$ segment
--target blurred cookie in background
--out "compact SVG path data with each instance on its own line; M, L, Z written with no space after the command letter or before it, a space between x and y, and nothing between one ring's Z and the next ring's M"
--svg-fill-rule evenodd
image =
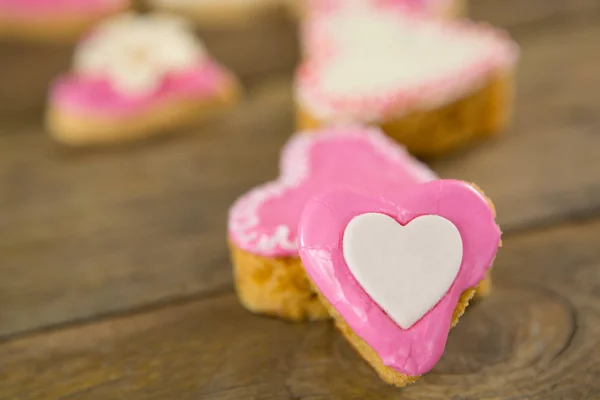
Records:
M312 14L310 20L304 24L303 38L307 56L297 73L295 93L298 111L298 130L310 129L350 122L380 126L388 135L406 146L411 153L424 157L437 156L461 147L478 138L490 136L503 129L510 122L513 97L513 73L518 56L518 47L505 33L485 25L462 21L448 21L380 2L376 3L353 3Z
M210 57L203 44L194 34L182 18L163 15L139 15L128 13L107 20L98 26L80 42L75 52L72 70L56 79L50 91L47 118L48 129L55 139L69 145L105 144L132 140L171 131L175 128L184 126L226 108L237 100L240 90L236 77Z

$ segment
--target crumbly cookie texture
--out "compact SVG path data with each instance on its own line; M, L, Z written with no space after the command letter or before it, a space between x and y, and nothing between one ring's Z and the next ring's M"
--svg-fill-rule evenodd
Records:
M294 321L310 321L328 319L330 318L326 303L322 303L322 296L318 296L317 292L306 273L299 257L267 257L258 255L242 250L230 242L229 244L234 270L234 279L239 300L245 308L254 313L268 315ZM488 270L486 277L473 292L474 298L478 300L485 298L491 292L491 274Z
M337 328L351 345L359 354L375 371L382 381L397 387L402 387L415 382L421 377L419 376L411 376L400 373L391 368L384 365L377 353L356 334L348 325L335 309L328 302L319 292L319 297L333 319ZM456 325L460 317L464 314L465 310L474 294L476 289L472 288L463 292L452 315L452 328Z
M436 109L421 111L413 111L397 119L384 121L380 125L386 134L404 145L413 154L424 157L435 157L456 149L476 139L492 136L504 129L509 122L512 112L513 90L513 75L510 70L491 78L482 88L467 96L455 102ZM299 130L314 129L328 125L328 121L320 120L298 105L297 125Z
M243 306L252 312L296 321L329 319L329 314L312 287L298 256L284 257L266 257L253 254L238 248L235 244L229 243L234 269L234 278L238 297Z
M109 144L119 142L125 142L152 136L173 130L210 116L223 110L237 101L240 91L236 83L231 82L227 87L213 97L206 99L181 99L158 103L153 107L143 112L124 117L112 118L100 115L91 115L54 106L49 107L46 119L48 128L52 136L61 143L72 146Z

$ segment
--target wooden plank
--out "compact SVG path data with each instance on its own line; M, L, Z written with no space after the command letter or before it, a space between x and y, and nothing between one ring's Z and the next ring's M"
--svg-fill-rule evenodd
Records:
M514 30L528 30L549 21L555 22L581 18L585 18L591 15L597 18L600 13L600 4L595 0L571 0L567 1L561 0L471 0L468 2L469 16L477 20L487 21L494 25Z
M188 134L117 149L81 152L69 151L52 144L35 121L0 134L0 203L3 213L0 223L0 274L11 278L0 281L0 304L11 304L0 309L0 335L9 335L41 327L223 289L231 286L230 265L225 244L227 209L233 200L250 187L275 176L279 149L293 129L292 101L288 78L273 79L250 90L247 100L226 117L189 130ZM600 42L600 28L592 25L571 25L527 35L520 39L524 54L519 76L519 100L515 126L506 136L433 164L440 175L477 182L496 202L502 227L508 232L597 212L600 203L599 158L600 135L594 134L600 126L600 114L596 112L600 94L594 87L600 78L600 56L596 50Z
M212 55L221 62L243 77L264 74L279 71L291 71L298 62L299 54L297 43L297 28L295 23L286 15L282 12L265 20L264 22L235 28L212 29L204 28L199 30L199 34L206 44Z
M0 280L0 303L11 307L0 307L0 335L142 305L231 286L230 265L225 245L227 210L237 195L266 175L274 175L277 166L273 161L286 133L291 131L291 107L267 86L249 94L249 100L232 113L230 121L216 120L186 135L164 138L137 146L101 151L77 152L55 146L38 128L0 136L0 205L5 211L0 219L0 273L11 278Z
M20 123L33 120L38 124L43 114L43 106L47 97L48 85L57 75L68 70L72 50L71 46L52 44L16 43L0 39L0 130L14 129L15 122Z
M591 399L600 397L600 300L600 248L596 245L600 231L600 219L589 223L508 236L495 264L495 290L490 298L471 307L451 335L446 352L438 365L418 383L401 390L383 384L334 329L330 323L294 324L252 315L241 308L232 293L148 312L21 338L0 345L0 398L39 399L166 399L340 399L359 398L431 400L444 399Z

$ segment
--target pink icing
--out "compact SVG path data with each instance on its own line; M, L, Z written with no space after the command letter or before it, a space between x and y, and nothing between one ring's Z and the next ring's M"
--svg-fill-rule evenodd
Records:
M298 256L297 227L301 212L307 200L312 196L333 187L357 187L370 191L380 191L390 186L401 188L438 178L429 169L409 155L401 146L394 142L377 129L352 127L296 134L283 148L280 163L280 176L277 180L258 186L237 200L229 211L229 238L239 247L247 251L265 256Z
M0 14L12 17L31 17L53 15L60 15L69 14L76 15L102 13L123 8L129 4L129 0L0 0Z
M71 74L59 78L52 87L51 94L51 101L59 106L73 111L99 115L119 117L126 115L130 115L149 108L159 102L183 98L209 97L219 91L230 77L228 73L220 66L213 62L204 62L193 70L173 72L164 78L159 88L151 94L139 96L127 96L115 90L107 79L83 77Z
M357 335L377 352L384 364L406 375L415 376L429 371L437 362L443 353L450 327L453 311L462 292L477 285L484 277L491 265L500 242L501 233L494 219L494 214L486 199L476 190L464 182L452 180L439 180L406 188L390 186L384 190L376 192L341 190L333 191L307 202L299 224L300 238L300 256L308 274L323 294ZM396 219L400 224L405 225L415 218L424 215L436 215L446 218L457 227L463 242L463 257L459 272L453 284L443 298L426 314L407 330L401 329L367 294L352 275L343 257L342 239L345 228L353 217L370 212L386 214Z

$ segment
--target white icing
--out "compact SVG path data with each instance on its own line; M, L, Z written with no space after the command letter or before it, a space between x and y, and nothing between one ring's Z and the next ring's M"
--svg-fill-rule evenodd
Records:
M306 82L300 81L300 101L314 114L320 117L337 117L344 121L344 114L331 104L333 99L376 99L377 103L360 103L350 108L347 120L376 120L381 112L380 108L393 100L394 96L402 96L400 104L410 103L417 107L435 107L455 100L469 91L479 88L491 71L482 72L475 70L482 62L506 58L508 64L510 57L506 53L515 50L497 38L492 31L474 30L474 25L462 25L427 19L404 13L400 10L370 5L366 2L352 1L334 12L319 16L316 22L309 24L307 36L321 38L314 45L321 44L324 49L310 50L312 67L315 71L314 81Z
M157 89L165 75L170 72L192 68L205 57L204 46L195 36L182 19L164 15L136 15L132 13L127 13L112 18L100 24L91 35L80 43L76 50L74 60L74 69L77 74L88 77L107 78L115 89L127 95L142 95L150 93Z
M352 274L370 297L403 329L410 328L441 300L453 283L460 269L463 253L462 239L458 230L454 224L443 217L432 215L417 217L405 226L400 225L395 219L384 214L368 213L354 217L346 227L343 238L343 252L346 263Z
M425 80L436 79L442 71L455 70L465 64L473 63L487 44L475 37L457 38L447 34L439 25L426 25L415 31L415 25L407 19L400 19L394 14L373 14L373 12L350 12L332 19L330 28L334 35L337 43L343 50L323 68L321 78L324 91L336 95L374 95L400 86L408 88Z
M412 168L423 182L439 179L426 165L412 158L401 146L394 142L377 129L368 129L352 127L348 127L336 132L305 132L295 134L284 147L280 159L280 164L281 175L278 181L272 182L256 187L233 204L229 212L229 230L235 237L239 245L250 251L269 254L278 248L295 251L299 248L297 242L288 238L291 227L279 224L271 234L262 233L260 238L255 230L260 226L259 211L264 203L302 185L310 176L309 166L312 146L321 141L336 140L341 137L351 139L359 138L371 144L376 151L380 152L383 157L406 168Z
M264 251L269 251L275 246L279 247L286 250L296 250L298 247L297 241L289 239L290 233L289 227L282 225L278 225L274 232L272 236L266 235L262 235L258 241L256 245L257 249Z

